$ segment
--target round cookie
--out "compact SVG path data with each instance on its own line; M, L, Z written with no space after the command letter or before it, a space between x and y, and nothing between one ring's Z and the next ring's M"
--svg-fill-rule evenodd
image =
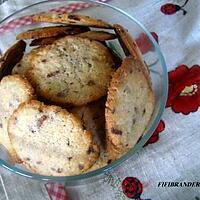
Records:
M151 84L149 83L150 78L147 77L142 67L146 66L141 64L142 60L136 60L131 57L126 57L122 64L114 74L109 89L107 98L105 115L106 119L107 136L108 144L110 141L112 145L108 145L108 151L111 155L112 159L116 159L114 157L120 157L120 155L126 152L136 144L138 140L142 135L148 125L152 115L154 109L155 103L155 99ZM113 149L113 155L111 152Z
M23 78L18 75L10 75L3 78L0 83L0 93L1 97L0 106L0 142L8 151L13 159L16 160L15 152L14 151L10 142L10 141L7 130L7 125L9 117L11 116L15 109L17 109L20 104L24 102L28 101L34 98L34 91L32 87L27 80Z
M93 165L98 158L99 154L98 146L94 144L91 133L83 129L81 121L65 110L57 106L47 106L40 102L36 101L30 101L32 102L21 104L19 107L10 118L8 128L9 135L13 146L17 154L22 161L24 166L36 173L51 176L66 176L79 174L85 171Z
M86 38L82 38L73 36L67 36L56 41L52 44L41 48L36 54L32 56L32 66L26 76L35 87L38 94L42 97L56 103L65 104L82 105L98 99L106 94L109 83L111 79L111 76L114 71L114 63L113 58L109 50L104 45L99 42L90 40Z

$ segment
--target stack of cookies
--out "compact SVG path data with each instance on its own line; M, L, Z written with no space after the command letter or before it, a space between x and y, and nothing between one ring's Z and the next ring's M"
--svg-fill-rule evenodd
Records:
M65 176L76 175L98 169L117 159L131 149L137 142L144 132L151 118L154 108L155 101L150 76L136 43L121 25L111 25L104 21L86 16L71 14L44 13L32 16L32 20L36 23L54 23L54 26L42 27L27 31L17 35L17 42L9 49L5 53L0 61L0 73L1 77L0 92L2 99L0 103L0 142L7 150L13 163L19 163L34 173L51 176ZM107 40L114 40L118 39L126 56L122 61L107 45ZM29 44L31 50L26 52L26 44Z

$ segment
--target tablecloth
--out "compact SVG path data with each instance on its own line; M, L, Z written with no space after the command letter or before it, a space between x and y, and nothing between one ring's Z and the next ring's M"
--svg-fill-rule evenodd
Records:
M159 125L153 136L148 143L142 150L135 154L132 159L126 162L116 170L108 172L103 180L91 184L68 188L67 189L68 198L65 194L64 186L56 183L52 184L44 185L35 181L31 181L9 173L2 169L0 178L2 185L0 188L0 199L49 199L48 193L53 200L63 200L69 198L73 200L89 200L93 199L102 200L128 199L169 200L200 200L200 158L199 154L200 150L200 113L198 110L200 103L200 47L200 1L195 0L112 0L108 2L124 10L139 20L156 36L162 51L164 55L169 73L169 92L167 106ZM0 5L0 20L15 10L32 3L34 1L24 1L20 0L16 1L9 0Z

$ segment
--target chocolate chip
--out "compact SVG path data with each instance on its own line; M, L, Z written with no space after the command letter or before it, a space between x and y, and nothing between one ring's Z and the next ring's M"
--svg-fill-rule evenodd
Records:
M69 15L68 18L74 20L80 21L80 17L76 15Z
M37 161L36 164L41 164L42 162L41 161Z
M83 170L84 169L84 165L80 164L78 166L80 170Z
M110 164L112 161L110 158L107 162L107 164Z
M0 128L3 128L3 126L1 122L0 124Z
M146 112L146 109L144 108L143 111L143 115L142 113L143 117Z
M47 78L53 77L54 76L60 72L61 71L57 70L53 72L52 72L48 74L47 73Z
M43 112L42 108L40 108L38 109L39 113L43 113Z
M48 60L45 59L41 60L41 62L46 63L46 61Z
M30 161L31 159L27 157L28 158L25 158L26 161Z
M92 147L94 146L89 146L89 149L87 150L87 154L90 154L95 152L94 148Z
M87 85L90 86L96 85L94 84L96 83L92 80L88 81Z
M62 168L58 168L57 171L57 173L62 173L63 169Z
M33 133L37 133L35 132L37 131L31 128L28 129Z
M37 127L40 128L45 120L49 117L45 115L43 115L38 119L37 123Z
M69 162L72 158L73 157L68 157Z
M112 128L111 131L112 133L118 135L122 135L122 131L115 128Z
M70 142L68 138L67 143L67 145L70 146Z

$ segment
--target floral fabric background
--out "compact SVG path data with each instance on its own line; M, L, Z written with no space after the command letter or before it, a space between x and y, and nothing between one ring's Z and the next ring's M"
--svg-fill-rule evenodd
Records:
M73 188L68 188L68 197L63 194L58 197L58 195L51 195L52 186L47 185L48 192L53 200L65 200L69 198L73 200L88 200L92 199L103 200L139 199L148 200L198 200L200 197L200 187L158 187L158 182L181 182L185 181L190 182L200 182L200 162L199 158L200 146L200 111L198 110L200 103L200 27L200 2L195 0L151 0L147 1L143 0L111 0L109 3L121 8L142 22L152 34L159 44L165 57L169 73L169 91L166 109L161 121L153 135L140 152L136 153L134 157L129 160L117 169L106 174L106 178L98 182ZM0 18L0 19L15 9L31 2L27 2L20 5L12 0L13 7L8 6L9 0L0 6ZM31 182L26 180L27 188L36 185L35 192L42 196L40 199L48 199L47 194L42 184ZM147 41L145 35L141 35L137 40L138 45L141 47L143 54L152 48L148 43L142 46L143 41ZM12 184L18 186L14 179L20 178L14 176ZM7 179L2 170L2 181ZM63 186L60 186L62 193L64 190ZM22 194L21 194L20 199L24 199ZM6 6L9 9L1 9ZM7 194L9 197L13 195Z

